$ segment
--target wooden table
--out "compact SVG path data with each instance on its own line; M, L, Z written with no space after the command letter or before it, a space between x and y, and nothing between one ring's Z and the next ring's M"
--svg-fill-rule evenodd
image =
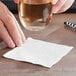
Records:
M42 31L36 32L28 31L23 28L22 28L26 37L30 37L29 36L33 38L42 40L50 42L54 42L55 43L67 45L74 46L74 49L66 56L55 65L51 68L50 69L46 68L36 65L35 65L28 63L20 62L8 59L3 58L2 55L6 52L10 50L9 48L1 49L0 52L0 76L76 76L76 32L73 32L69 30L64 28L64 21L71 21L76 22L76 14L58 14L60 15L55 15L54 14L53 19L51 24L49 24L49 28L46 29ZM15 15L18 20L19 20L17 15ZM4 46L3 44L2 46Z

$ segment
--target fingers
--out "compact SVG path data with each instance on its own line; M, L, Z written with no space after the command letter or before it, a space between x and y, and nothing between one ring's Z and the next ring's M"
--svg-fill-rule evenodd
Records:
M68 0L70 1L67 0L65 3L57 13L60 13L65 11L70 8L70 7L74 2L76 0Z
M9 46L7 47L14 48L15 46L15 45L9 34L4 26L4 24L0 19L0 38Z
M20 46L22 43L21 37L17 27L14 21L10 15L6 16L6 18L1 20L4 22L7 29L14 42L17 46Z
M25 42L25 37L17 21L13 14L10 12L10 14L15 22L15 24L18 24L16 25L18 29L22 39L23 43Z
M53 5L53 10L52 11L53 13L57 13L64 12L65 11L73 4L74 0L58 0L56 4ZM63 8L63 9L62 10L62 8ZM65 9L65 10L64 11L64 9ZM59 11L60 9L60 12Z
M58 0L58 2L54 5L53 6L53 10L52 11L53 13L57 13L61 7L65 4L66 0Z
M13 18L13 16L10 14L9 10L5 7L5 5L3 4L2 3L0 4L0 9L1 11L0 11L0 18L3 22L5 24L5 26L8 31L8 32L10 35L16 46L20 46L25 40L23 32L22 32L21 28L19 27L19 24L17 23L15 18ZM1 5L3 5L1 6ZM8 11L6 12L6 11ZM5 13L4 13L5 12ZM8 12L8 13L7 13Z

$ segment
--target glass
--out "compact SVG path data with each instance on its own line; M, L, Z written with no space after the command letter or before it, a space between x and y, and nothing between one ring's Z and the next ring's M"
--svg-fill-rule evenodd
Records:
M48 26L51 21L52 15L52 0L19 0L18 11L19 9L19 17L22 24L25 28L32 31L36 31L44 29Z

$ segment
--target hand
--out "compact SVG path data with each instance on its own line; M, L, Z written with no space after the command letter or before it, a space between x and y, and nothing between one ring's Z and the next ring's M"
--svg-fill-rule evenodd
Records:
M52 9L53 13L60 13L65 11L71 7L75 0L53 0L53 11Z
M69 8L70 8L73 3L75 0L53 0L53 7L52 12L55 13L60 13L65 11ZM14 0L16 4L17 3L18 3L19 0Z
M20 46L21 44L25 42L25 38L23 33L18 23L13 15L4 4L0 1L0 38L9 46L7 47L14 48L16 46Z

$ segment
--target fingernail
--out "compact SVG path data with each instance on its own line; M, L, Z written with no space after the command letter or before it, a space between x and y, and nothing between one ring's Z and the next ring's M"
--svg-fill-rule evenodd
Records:
M23 42L24 43L25 43L26 39L24 35L22 40Z
M15 45L12 41L9 45L10 48L15 48Z
M26 40L24 36L24 44Z
M21 41L23 40L19 40L17 46L21 46L23 42Z

